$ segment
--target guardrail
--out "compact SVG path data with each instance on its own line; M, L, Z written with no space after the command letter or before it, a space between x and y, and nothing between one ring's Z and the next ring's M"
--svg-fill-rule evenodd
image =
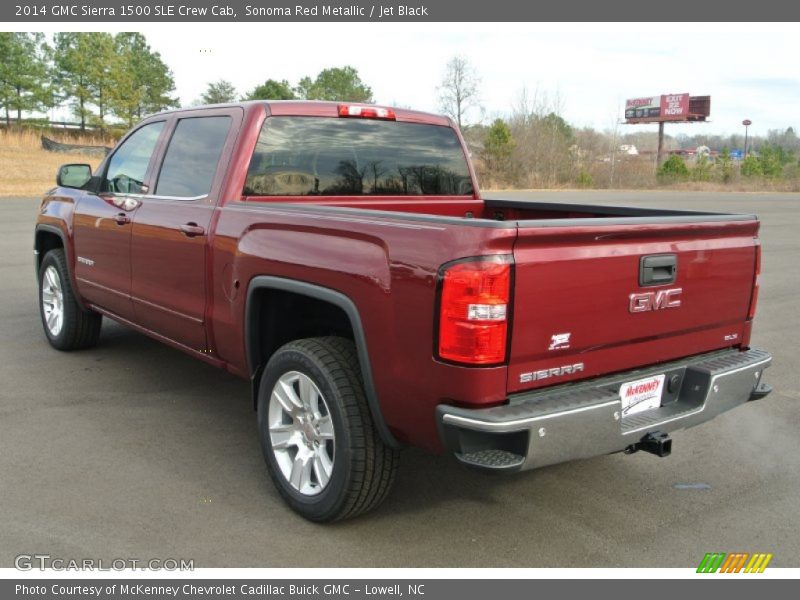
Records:
M72 144L60 142L41 136L41 143L44 150L53 152L85 154L101 156L105 156L111 151L112 147L94 145Z

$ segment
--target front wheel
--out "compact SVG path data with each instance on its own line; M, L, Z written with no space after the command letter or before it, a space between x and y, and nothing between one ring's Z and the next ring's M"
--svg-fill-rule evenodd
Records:
M271 478L285 501L298 513L311 520L321 522L350 518L374 508L385 499L394 480L399 453L384 444L375 428L367 403L357 356L352 342L343 338L327 337L298 340L285 345L272 356L263 374L258 397L258 423L261 445Z
M49 251L43 258L39 272L39 308L45 334L51 345L60 350L70 350L87 348L96 345L101 330L102 316L96 312L83 310L76 299L70 282L64 250L59 248Z

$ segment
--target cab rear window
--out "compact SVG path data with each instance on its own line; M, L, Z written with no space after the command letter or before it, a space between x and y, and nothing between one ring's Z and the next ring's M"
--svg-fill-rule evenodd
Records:
M314 195L337 196L381 195L473 195L473 188L465 156L454 129L435 125L364 119L307 117L271 117L265 121L250 164L243 193L247 196L301 196Z

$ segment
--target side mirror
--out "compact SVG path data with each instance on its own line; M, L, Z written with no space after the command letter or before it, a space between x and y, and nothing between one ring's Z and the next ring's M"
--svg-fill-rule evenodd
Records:
M61 166L57 172L56 181L58 186L73 188L81 188L92 178L92 170L90 164L67 164Z

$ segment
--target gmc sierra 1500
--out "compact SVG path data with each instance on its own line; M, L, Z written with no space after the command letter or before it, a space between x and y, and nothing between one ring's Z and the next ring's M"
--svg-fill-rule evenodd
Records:
M512 471L621 451L670 452L670 431L695 425L770 391L761 379L771 355L748 345L757 298L760 251L756 216L482 199L460 132L446 117L367 105L288 101L242 103L165 112L148 117L125 136L93 175L87 165L64 165L42 203L34 234L40 310L47 340L62 351L95 345L104 315L251 381L260 439L270 476L288 505L309 519L324 521L354 516L376 506L391 488L402 444L451 453L462 463L478 469Z

